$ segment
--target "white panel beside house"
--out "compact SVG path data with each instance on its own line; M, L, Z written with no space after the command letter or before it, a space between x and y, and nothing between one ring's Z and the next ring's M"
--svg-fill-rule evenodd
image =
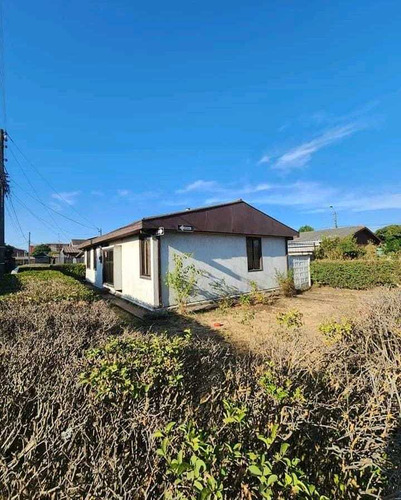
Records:
M176 304L174 293L166 284L165 277L167 270L174 270L174 254L190 253L191 257L186 260L186 265L193 264L202 272L198 278L196 294L190 299L194 302L215 299L223 295L235 295L250 291L251 287L250 283L254 281L260 290L271 290L278 287L277 273L287 273L286 239L277 237L261 237L262 261L260 270L248 270L248 262L246 237L241 235L187 234L168 233L161 237L161 265L162 287L162 301L164 308Z

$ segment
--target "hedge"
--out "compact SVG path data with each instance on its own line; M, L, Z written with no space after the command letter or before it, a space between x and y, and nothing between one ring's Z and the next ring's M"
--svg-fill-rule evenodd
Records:
M401 262L394 260L373 261L361 260L340 261L340 260L317 260L311 263L311 278L314 283L340 288L357 289L367 289L382 285L388 285L395 286L401 284Z
M81 280L85 279L86 269L84 264L80 263L74 264L70 263L71 264L46 264L24 265L18 267L18 272L31 271L41 271L50 270L59 271L68 276L70 276Z

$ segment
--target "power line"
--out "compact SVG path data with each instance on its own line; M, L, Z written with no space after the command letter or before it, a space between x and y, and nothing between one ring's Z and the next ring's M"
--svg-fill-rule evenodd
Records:
M23 207L35 218L41 222L49 229L53 232L58 235L59 234L57 228L55 228L45 220L39 216L34 213L21 199L14 194L12 195L14 197L22 207Z
M25 160L36 172L41 178L50 188L58 197L60 199L70 206L72 210L76 212L82 219L89 223L91 228L95 228L96 230L100 229L96 226L78 211L74 206L70 205L66 199L55 189L45 176L43 176L36 166L27 157L16 143L14 139L13 139L8 132L8 136L16 148Z
M33 199L45 207L50 217L56 226L60 231L62 233L69 238L70 236L63 230L54 217L51 212L51 209L46 204L42 202L34 186L30 180L28 175L26 174L25 170L17 158L11 148L10 151L16 162L29 184L31 188L35 194L35 197L30 193L22 188L13 178L11 182L18 186L20 189Z
M95 226L90 226L82 223L76 220L61 213L44 203L39 197L35 188L31 182L29 178L21 164L16 157L11 148L10 151L24 175L32 189L36 193L36 198L30 193L22 188L20 184L18 184L13 178L12 182L18 186L18 187L32 198L43 206L49 211L53 212L59 216L76 224L89 229L93 229ZM61 229L62 233L64 231Z
M11 197L6 198L10 201L11 208L13 213L19 230L23 238L26 242L28 241L23 231L19 220ZM8 211L8 208L6 204L7 209Z

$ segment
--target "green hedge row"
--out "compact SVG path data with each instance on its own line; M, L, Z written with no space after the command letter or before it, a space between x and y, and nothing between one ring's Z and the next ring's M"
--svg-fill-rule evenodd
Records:
M85 279L85 275L86 271L85 264L80 263L76 264L69 263L71 264L53 264L55 265L47 264L24 265L18 267L19 272L30 271L39 271L52 270L59 271L68 276L70 276L80 280Z
M382 285L401 285L401 262L394 260L379 260L375 261L359 260L342 261L316 260L311 263L311 277L313 282L338 288L359 289L367 289Z

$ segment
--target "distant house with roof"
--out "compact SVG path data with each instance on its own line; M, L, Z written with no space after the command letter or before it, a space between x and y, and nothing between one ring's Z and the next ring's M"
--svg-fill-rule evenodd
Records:
M79 263L84 263L84 254L83 250L78 247L86 240L82 239L72 239L70 244L64 245L60 252L58 259L60 264Z
M233 202L144 218L106 234L85 241L80 247L85 250L86 279L99 288L106 288L116 295L149 309L157 309L177 305L177 299L174 292L166 283L166 274L175 270L175 255L188 255L187 264L192 264L201 272L191 302L200 302L249 292L255 283L260 290L271 290L279 288L278 275L287 273L288 265L287 244L298 232L241 200Z
M378 245L382 242L367 226L348 226L346 227L332 228L313 231L308 231L299 233L299 236L294 238L288 245L288 249L289 255L311 255L320 245L321 241L325 238L342 238L352 236L358 244L365 245L371 242L372 243Z

